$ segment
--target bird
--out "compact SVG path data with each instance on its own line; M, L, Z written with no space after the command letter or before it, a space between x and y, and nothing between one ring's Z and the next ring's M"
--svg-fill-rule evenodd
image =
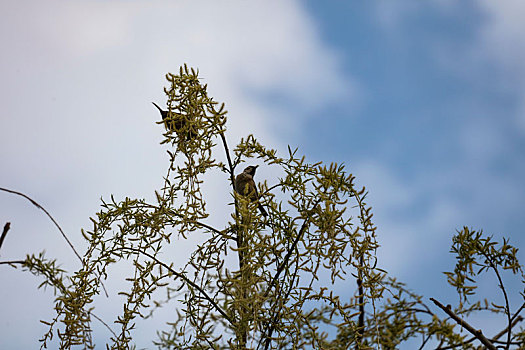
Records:
M178 133L185 128L186 124L186 120L184 115L172 112L172 113L162 109L154 102L151 103L158 109L160 113L165 127L168 131L172 132L176 132ZM186 136L186 140L192 139L196 136L196 132L190 128Z
M255 182L253 178L255 174L256 170L258 166L249 166L244 169L244 171L236 176L234 186L235 191L239 194L248 197L252 201L259 201L259 196ZM263 206L258 202L258 208L262 215L266 217L268 214Z

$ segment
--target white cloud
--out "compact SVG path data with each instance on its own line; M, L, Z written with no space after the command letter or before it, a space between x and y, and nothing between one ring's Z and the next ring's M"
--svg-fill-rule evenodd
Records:
M484 42L493 55L497 56L507 64L516 65L514 64L523 65L523 55L525 55L525 42L522 38L525 27L525 2L517 0L508 0L496 2L484 0L479 3L486 16L484 25L481 28L481 32Z
M20 4L2 3L2 28L1 41L21 50L17 54L37 53L39 57L32 57L31 60L38 61L44 57L50 59L83 59L102 50L127 43L131 40L131 30L132 21L140 8L135 4L130 4L124 7L114 2L83 2L51 1L46 3L31 1Z
M399 2L381 1L375 3L375 13L379 24L385 29L384 34L391 36L396 45L401 45L410 40L409 27L410 20L417 19L420 12L437 11L442 15L459 18L467 25L472 25L467 21L473 21L476 26L474 30L474 40L457 42L449 41L445 43L429 40L427 44L436 60L449 70L459 76L463 76L471 80L475 84L480 84L480 77L487 78L484 82L493 77L492 85L517 96L520 101L513 116L502 116L502 118L512 118L515 125L525 134L525 41L522 36L525 31L525 2L518 0L510 0L498 1L485 0L474 2L471 9L462 5L458 2L437 0L428 2L403 1ZM504 78L502 82L500 72L504 72ZM472 11L461 15L460 11Z
M376 161L369 160L355 165L355 172L358 182L364 184L369 192L368 201L374 215L373 221L378 228L377 233L380 246L378 252L379 266L385 269L394 276L406 280L414 276L418 276L423 272L436 267L435 261L447 250L451 235L459 218L460 213L457 203L444 192L433 194L432 201L428 199L430 190L435 186L442 187L439 178L441 174L425 174L425 176L414 176L416 180L411 181L404 177L397 174L390 168ZM435 265L430 268L429 264Z
M1 185L23 191L45 206L62 225L73 241L81 248L80 227L89 227L88 217L98 211L99 197L149 196L160 186L166 165L166 156L159 143L161 128L152 122L160 117L149 101L163 102L164 73L174 72L185 62L199 69L213 97L226 103L229 111L229 138L231 147L242 136L254 132L264 143L278 148L287 144L274 129L276 125L297 123L304 108L317 108L336 99L352 97L352 83L344 79L338 65L338 56L321 42L314 24L298 1L267 1L91 2L47 1L3 2L0 6L0 41L3 51L0 61L0 92L4 97L0 128L2 135L0 141L3 175ZM0 193L1 206L10 209L2 212L1 223L11 220L13 229L2 251L1 259L20 258L26 253L47 249L50 256L58 256L69 271L78 267L74 258L53 227L29 204L20 199ZM17 323L0 329L1 342L21 348L33 348L42 334L38 318L50 319L49 306L36 297L17 300L19 286L26 286L30 275L6 273L3 266L0 275L11 282L1 290L3 314L20 315ZM261 92L277 94L295 103L282 105L259 97ZM29 299L35 300L30 313L21 313L19 307ZM45 295L34 290L26 289L28 294ZM293 138L292 127L283 131Z
M517 0L508 0L496 2L485 0L478 3L485 16L484 21L479 33L480 37L479 48L502 67L506 71L509 84L519 90L516 94L521 97L519 106L515 117L517 125L525 134L525 42L522 35L525 31L525 2Z

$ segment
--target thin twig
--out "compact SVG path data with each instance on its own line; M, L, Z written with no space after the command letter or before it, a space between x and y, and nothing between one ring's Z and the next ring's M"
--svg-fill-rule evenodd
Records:
M504 335L508 332L509 336L511 333L512 329L515 325L523 320L523 317L519 316L513 320L509 328L509 326L508 326L500 332L494 336L491 340L494 342Z
M220 235L221 235L225 232L223 231L225 230L221 231L211 226L197 220L190 220L191 223L209 230ZM162 210L167 209L162 207L162 205L159 206L145 203L137 203L130 207L133 208L146 208L158 210ZM184 215L181 214L172 209L168 209L167 212L170 216L171 215L184 219L185 219Z
M360 349L361 344L364 333L365 310L364 299L364 292L362 282L362 269L364 264L364 260L362 254L359 260L359 264L361 268L358 270L358 274L357 281L359 297L359 316L358 321L357 334L356 349Z
M512 327L516 326L515 325L523 320L523 317L519 316L515 318L513 318L510 331L508 326L493 337L490 340L495 343L501 343L505 344L508 342L502 342L498 341L499 338L506 334L506 333L511 331ZM475 335L474 337L470 338L467 340L460 343L449 345L445 347L439 347L435 349L437 350L446 350L453 349L464 344L467 344L472 342L476 339ZM509 344L514 345L513 341Z
M41 209L48 217L52 221L75 254L81 263L83 265L84 265L83 261L80 255L75 248L69 239L56 220L52 217L48 211L34 200L28 196L20 192L0 187L0 190L13 194L20 196L26 199L39 209ZM100 282L107 298L109 296L104 284L101 280ZM100 275L99 278L100 280Z
M513 320L519 316L520 312L524 309L525 309L525 301L515 313L512 317L512 321Z
M217 229L211 226L201 222L197 220L190 220L191 223L196 224L196 225L209 230L217 234L222 235L224 232ZM182 218L185 216L171 209L169 210L169 214ZM153 206L156 208L159 208L157 207Z
M525 307L525 303L523 303L519 309L516 312L511 319L512 321L511 326L510 328L514 327L517 323L523 320L523 317L519 316L519 314ZM436 349L442 350L453 349L462 344L469 343L475 340L476 338L477 337L473 337L465 341L460 344L454 344L443 348L439 347ZM510 333L508 325L507 326L507 327L492 338L491 339L492 342L497 342L500 337L504 335L508 332ZM514 345L513 341L509 344Z
M233 164L232 163L229 150L224 132L219 132L224 147L228 163L229 169L230 179L232 187L233 190L234 188L234 182L235 184L234 176L234 172L235 168Z
M364 332L365 313L364 292L362 284L364 260L363 254L361 255L359 261L360 269L358 269L358 274L357 279L359 298L359 315L357 333L356 349L360 348ZM366 203L364 201L367 195L367 192L361 196L359 192L352 188L352 193L356 200L360 213L359 218L362 225L362 229L365 235L370 231L373 237L375 229L365 208ZM379 326L377 323L377 319L375 318L376 335L379 343ZM377 257L372 268L375 269L377 262ZM372 299L374 310L374 317L375 315L375 304Z
M275 326L283 308L285 304L288 299L290 294L294 287L295 281L298 275L299 265L299 259L297 259L295 268L294 273L290 281L288 289L283 297L281 295L279 309L275 313L273 319L268 326L266 326L260 339L258 343L257 348L258 350L263 339L266 339L265 344L264 350L266 350L269 348L273 332L275 330ZM275 304L270 308L274 311L276 306L280 299L276 299ZM266 330L269 328L270 329L267 336L266 334Z
M293 251L296 250L297 245L307 228L309 221L308 216L304 221L300 229L298 234L287 253L283 261L278 266L277 271L275 275L263 294L266 299L270 291L277 282L279 276L282 272L288 263ZM268 348L275 322L271 320L271 327L270 331L271 331L267 337L264 333L258 344L257 349L261 345L261 341L266 337L265 349ZM320 197L315 203L311 210L316 208L321 199ZM288 292L288 295L291 290L291 288ZM293 284L293 278L291 283Z
M116 340L117 336L118 337L114 331L111 328L108 324L95 314L93 312L89 312L91 316L92 316L100 322L112 333Z
M234 324L230 317L221 308L201 287L192 281L182 274L176 271L165 263L159 260L154 256L148 253L134 248L123 247L119 249L130 251L144 255L156 262L158 264L165 268L172 273L177 277L183 280L192 287L198 290L212 305L233 327Z
M477 339L476 337L472 337L467 340L459 343L450 345L445 347L438 346L435 350L446 350L455 349L470 343ZM511 341L510 345L521 345L522 343L518 341ZM501 344L505 344L508 342L504 341L492 340L494 343ZM502 346L500 346L496 348L502 348Z
M116 338L117 336L108 324L102 319L94 313L92 312L90 312L90 316L91 315L105 326L115 337ZM13 265L14 264L18 264L22 265L25 264L26 261L16 260L18 261L2 261L1 260L0 265L5 264Z
M15 261L2 261L1 260L0 265L6 264L10 265L15 264L23 264L26 262L21 260L17 260Z
M494 271L496 275L499 282L499 286L504 296L505 302L505 312L507 317L508 323L508 327L509 331L507 335L507 343L505 349L508 350L510 346L511 340L511 334L510 330L512 327L512 320L510 312L510 307L508 298L506 290L503 284L503 282L499 272L497 268L493 262L490 258L486 253L482 252L482 253L488 261L490 265L490 266Z
M35 206L43 211L55 225L58 229L79 260L82 262L82 258L81 257L75 248L62 229L55 219L53 218L47 210L31 198L28 196L20 192L15 191L0 187L0 190L10 193L15 194L27 199L28 200Z
M278 267L276 274L267 288L264 294L265 297L267 297L269 292L273 287L283 270L286 266L291 256L297 245L302 238L309 222L308 216L304 221L300 229L298 234L287 253L282 263ZM315 209L321 200L320 196L313 206L311 210Z
M491 350L496 350L496 348L483 334L481 330L476 330L469 324L458 316L452 311L450 306L445 306L438 301L433 298L429 298L433 302L453 319L462 327L468 331L480 341L484 345Z
M235 193L235 180L234 173L236 165L232 163L230 153L226 139L225 135L224 130L219 130L219 134L221 138L227 159L229 170L230 180L233 192ZM244 257L243 244L244 238L241 230L237 229L236 246L238 253L239 272L244 273ZM237 197L234 194L235 218L236 222L236 226L239 227L238 222L239 214ZM243 347L246 343L247 339L247 334L245 330L241 336Z
M432 337L432 333L430 333L426 338L426 339L423 337L424 338L422 343L418 350L422 350L426 344L431 338Z
M270 291L276 283L279 276L282 272L286 266L292 254L307 228L309 222L309 218L306 218L303 223L298 234L293 243L291 247L288 251L283 261L278 267L277 271L271 282L266 289L264 295L265 299L267 297ZM317 205L320 200L320 198L316 203L313 208L317 207Z
M266 194L271 192L274 189L278 187L284 186L284 184L280 183L278 183L266 189L266 191L260 194L260 197L262 197Z
M219 132L223 145L227 159L229 170L230 180L233 192L235 192L235 180L234 175L235 167L232 163L229 149L224 132L225 131L219 131ZM243 269L243 256L241 248L242 246L242 236L241 238L238 231L237 233L237 249L239 249L239 270L242 271ZM238 203L237 198L234 194L235 218L239 218L238 209Z
M7 234L10 228L10 222L7 222L4 227L3 230L2 234L0 238L0 250L2 246L2 245Z

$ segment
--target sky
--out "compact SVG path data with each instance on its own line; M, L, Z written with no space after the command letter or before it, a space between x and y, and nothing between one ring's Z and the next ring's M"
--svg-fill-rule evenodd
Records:
M150 102L164 103L165 74L185 63L198 69L213 98L227 103L230 145L252 132L265 145L281 150L298 147L310 162L343 163L368 190L381 247L378 252L379 264L418 293L445 299L454 295L441 272L453 269L454 260L449 251L453 233L464 226L482 230L499 240L507 236L518 249L525 244L522 232L525 225L525 71L525 4L519 0L487 1L290 1L46 1L0 2L0 94L3 103L0 118L0 186L28 194L51 213L77 247L85 247L79 229L90 227L89 218L99 210L100 198L149 197L161 186L167 164L157 113ZM39 279L1 265L0 344L5 348L35 348L45 329L37 320L52 318L53 292L37 290ZM11 221L11 230L0 252L0 261L16 259L44 250L61 261L69 271L79 268L75 258L50 221L25 199L0 192L0 225ZM514 295L524 288L510 279L505 281ZM272 173L261 168L256 177L271 180ZM487 293L492 296L494 282L487 278ZM491 322L481 318L476 320L480 327ZM514 308L520 299L512 298Z

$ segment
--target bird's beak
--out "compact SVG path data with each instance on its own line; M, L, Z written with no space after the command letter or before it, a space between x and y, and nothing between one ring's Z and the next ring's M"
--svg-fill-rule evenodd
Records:
M257 165L253 167L255 168L256 169L257 169L259 165Z

